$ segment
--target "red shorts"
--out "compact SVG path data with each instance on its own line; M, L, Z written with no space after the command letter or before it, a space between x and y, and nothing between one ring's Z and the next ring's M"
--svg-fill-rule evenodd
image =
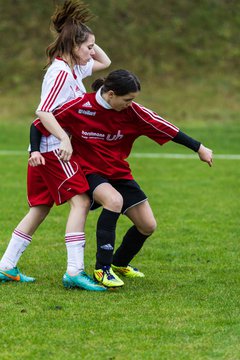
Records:
M28 202L30 207L41 205L53 206L54 201L58 205L62 204L76 195L86 192L89 188L88 183L84 175L80 166L80 160L78 155L73 154L69 162L65 162L59 159L59 150L43 153L46 164L35 167L28 166L27 183Z

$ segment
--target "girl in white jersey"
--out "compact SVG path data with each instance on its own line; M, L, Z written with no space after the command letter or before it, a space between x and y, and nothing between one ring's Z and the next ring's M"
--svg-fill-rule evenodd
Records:
M17 267L17 263L22 253L31 242L33 234L48 214L54 202L58 205L67 201L70 206L70 213L67 221L65 239L67 251L67 270L62 283L67 287L77 287L95 291L102 291L106 289L96 283L84 271L84 254L85 240L84 227L89 205L89 199L85 192L88 188L87 182L78 164L78 159L74 156L70 159L72 152L72 148L67 134L63 130L58 139L53 136L41 138L41 152L46 155L42 162L47 167L43 177L39 172L38 168L28 167L28 201L31 209L15 229L8 246L0 262L0 282L11 281L32 282L36 279L21 274ZM93 33L86 23L92 16L87 7L81 1L73 0L64 2L63 7L58 7L52 17L52 24L57 35L55 41L46 49L49 61L48 68L44 78L42 86L41 101L38 107L37 112L40 117L53 118L53 111L67 101L83 95L86 91L82 81L85 77L90 76L93 72L107 68L111 64L110 60L103 50L95 44L95 38ZM31 148L32 159L34 159L35 149Z

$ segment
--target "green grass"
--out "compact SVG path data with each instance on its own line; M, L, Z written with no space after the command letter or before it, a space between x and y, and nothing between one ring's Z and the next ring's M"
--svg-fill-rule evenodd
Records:
M94 293L82 291L67 291L62 287L61 280L66 264L64 237L65 224L68 211L68 205L55 208L33 238L33 242L21 259L19 265L23 272L37 278L36 284L4 284L0 286L1 301L0 336L1 360L24 359L74 360L79 359L100 360L147 359L210 360L214 359L238 360L240 351L240 326L239 229L240 166L237 160L215 160L212 169L197 159L142 159L130 158L134 175L148 195L159 226L133 263L147 275L144 279L126 280L124 288L107 293ZM25 179L27 155L0 155L1 172L0 177L1 184L0 253L4 251L14 228L28 209L25 197ZM202 123L187 122L184 127L187 133L199 138L218 153L239 153L239 121L228 124L222 122ZM24 150L27 146L27 125L17 121L13 127L0 124L1 149ZM95 256L95 226L100 210L89 214L86 228L87 242L85 262L87 272L92 273ZM175 144L167 144L160 149L153 143L143 139L135 143L134 152L191 152ZM117 245L130 224L123 216L119 221L117 232ZM226 136L226 125L229 131Z

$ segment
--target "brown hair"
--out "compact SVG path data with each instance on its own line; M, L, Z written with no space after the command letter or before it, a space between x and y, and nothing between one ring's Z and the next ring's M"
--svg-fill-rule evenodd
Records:
M133 92L137 92L141 90L141 87L140 82L136 75L127 70L121 69L117 70L115 70L109 73L107 77L105 78L100 78L95 80L91 87L92 87L93 91L97 91L101 86L102 88L102 93L105 93L111 90L114 91L115 95L120 96L126 95L129 93Z
M88 10L88 6L79 0L66 0L62 6L57 6L55 12L51 18L51 27L56 35L56 40L47 47L46 52L48 58L48 62L47 66L52 63L56 56L61 56L64 54L68 54L72 62L76 62L77 59L75 58L73 50L75 46L81 46L81 44L87 40L89 34L93 34L92 30L85 24L95 16Z

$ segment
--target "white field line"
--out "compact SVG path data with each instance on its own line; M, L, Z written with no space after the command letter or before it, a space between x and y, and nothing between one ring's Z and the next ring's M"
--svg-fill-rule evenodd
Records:
M0 156L11 156L18 155L16 156L24 155L28 156L28 152L26 151L10 150L0 150Z
M130 156L132 158L150 158L157 159L155 158L178 159L194 159L199 156L196 155L198 154L186 154L166 153L136 153L132 152ZM4 150L0 150L0 156L28 156L28 152L26 151ZM240 160L240 154L214 154L213 157L214 159L233 160Z
M165 153L133 153L129 156L131 157L138 158L157 158L176 159L194 159L199 156L196 154L183 154ZM213 154L213 159L233 160L240 160L240 154Z

